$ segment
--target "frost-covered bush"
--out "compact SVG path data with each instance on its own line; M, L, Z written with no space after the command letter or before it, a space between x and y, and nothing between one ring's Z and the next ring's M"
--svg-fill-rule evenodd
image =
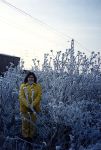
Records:
M42 82L41 82L43 89L43 107L45 111L46 109L46 115L48 114L50 118L51 122L54 122L58 124L61 123L71 126L74 137L75 148L79 149L82 145L82 147L86 147L90 144L94 145L97 141L101 140L101 129L100 127L101 123L100 118L101 120L101 58L100 53L96 54L93 51L89 58L84 54L80 52L78 52L77 56L74 56L74 53L70 54L70 49L67 53L67 49L66 52L62 54L61 52L56 53L58 54L53 58L53 62L52 64L52 59L49 55L45 55L45 59L42 70L43 71L41 75ZM32 69L35 71L37 70Z
M1 106L1 115L3 122L4 127L3 129L4 135L12 134L13 133L15 129L15 120L18 113L19 115L19 107L18 98L18 94L20 83L21 83L23 79L21 66L18 65L18 66L14 68L12 63L10 67L9 67L7 72L5 72L4 77L3 76L1 82L0 86L0 90ZM13 129L13 132L12 131Z
M54 134L57 127L60 127L60 131L57 130L57 137L55 137L58 145L60 141L60 146L63 141L60 140L64 138L60 138L60 134L64 130L64 126L68 128L68 126L72 128L72 142L74 149L80 150L83 149L90 149L92 145L97 145L98 147L101 140L101 58L100 53L96 54L92 51L91 56L87 57L84 53L78 52L76 56L75 56L72 48L63 53L61 51L54 55L52 49L50 54L44 54L44 62L41 68L39 63L40 62L33 58L33 67L31 71L34 71L38 79L38 81L42 86L43 93L42 96L42 112L38 116L37 124L39 133L39 137L43 140L49 141L48 136ZM19 65L16 69L11 66L5 74L0 85L1 108L1 113L2 121L3 127L3 131L4 135L15 135L14 130L17 125L17 118L20 119L19 110L19 106L18 95L19 87L24 78L25 74L22 73L22 69ZM64 132L61 136L62 137L64 136Z

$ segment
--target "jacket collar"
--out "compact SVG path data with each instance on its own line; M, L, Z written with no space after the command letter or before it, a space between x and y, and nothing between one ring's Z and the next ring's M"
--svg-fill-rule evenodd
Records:
M34 86L37 84L35 83L34 83L31 85L29 83L25 83L25 86Z

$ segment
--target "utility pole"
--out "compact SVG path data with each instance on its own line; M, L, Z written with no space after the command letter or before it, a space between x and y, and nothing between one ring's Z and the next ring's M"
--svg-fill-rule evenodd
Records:
M70 55L70 73L72 76L74 69L74 39L72 39L71 42Z
M74 39L72 39L71 42L71 48L74 52Z

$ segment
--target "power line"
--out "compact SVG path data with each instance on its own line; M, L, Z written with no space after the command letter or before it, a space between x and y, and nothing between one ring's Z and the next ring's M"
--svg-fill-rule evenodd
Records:
M22 26L20 26L14 22L13 23L13 24L9 22L10 21L6 18L2 18L4 17L0 16L0 21L15 28L20 30L24 32L32 35L32 36L36 34L38 35L39 33L34 32L36 31L30 30L30 28L25 28L25 26L20 25ZM55 40L47 39L47 38L45 39L49 41L47 42L53 42ZM41 34L41 36L42 36L42 35ZM56 46L56 43L55 44Z
M37 22L42 25L44 25L49 29L50 29L59 34L63 37L64 35L65 38L69 37L67 38L73 39L73 37L69 36L57 31L57 30L52 27L46 23L32 16L28 13L21 9L20 9L12 4L4 0L0 0L1 1L8 6L14 9L18 12L23 14L24 15L29 17L33 20Z
M45 25L50 31L50 29L56 33L57 33L66 39L67 39L67 37L71 39L74 39L76 43L78 43L79 46L85 50L86 50L91 53L91 51L86 48L83 47L85 46L81 46L83 45L79 43L81 42L79 42L72 37L64 34L64 33L59 32L55 29L46 23L32 16L28 13L21 9L8 2L4 0L0 0L2 2L6 5L14 9L18 12L23 14L23 15L27 16L32 19L32 20L37 22L41 25Z

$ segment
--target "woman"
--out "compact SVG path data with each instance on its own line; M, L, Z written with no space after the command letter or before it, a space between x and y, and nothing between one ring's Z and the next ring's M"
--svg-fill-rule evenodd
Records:
M26 140L31 140L35 134L36 132L35 124L36 118L36 113L41 111L40 108L40 103L41 99L42 91L40 84L37 83L37 79L34 73L33 72L29 72L26 76L24 80L24 83L22 83L20 88L19 95L20 105L20 109L22 116L22 134L23 138L26 138Z

